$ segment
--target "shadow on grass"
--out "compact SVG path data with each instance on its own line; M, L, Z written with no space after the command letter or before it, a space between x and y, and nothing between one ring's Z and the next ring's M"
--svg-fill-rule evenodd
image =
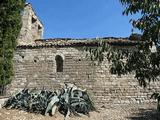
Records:
M143 109L139 109L139 113L135 113L131 115L133 116L127 118L130 120L160 120L160 112L159 112L155 109L145 109L141 108Z

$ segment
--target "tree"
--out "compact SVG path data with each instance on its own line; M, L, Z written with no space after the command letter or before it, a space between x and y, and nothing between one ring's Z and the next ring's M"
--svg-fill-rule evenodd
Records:
M21 14L25 4L25 0L2 0L0 4L0 16L1 14L0 21L0 86L3 91L4 86L10 83L12 79L13 73L13 66L12 61L14 53L15 47L16 49L17 42L18 41L16 41L20 31L21 27Z
M142 36L142 40L146 41L146 42L158 44L160 41L160 1L158 0L120 0L120 1L124 7L125 5L125 9L123 13L124 15L140 13L142 17L137 20L131 20L132 24L134 28L138 28L143 33Z
M124 74L135 73L135 78L137 78L140 84L140 85L146 87L148 83L149 84L152 79L152 81L159 80L160 78L160 51L156 51L152 52L150 48L154 45L159 46L160 44L160 1L158 0L120 0L121 3L124 7L123 15L133 14L137 14L137 13L141 15L141 18L140 18L136 20L130 19L131 24L132 22L133 28L136 28L140 30L142 34L139 41L135 51L127 51L114 49L112 48L104 42L100 42L100 44L98 48L92 48L86 49L90 51L92 60L94 60L103 61L104 55L106 55L108 60L112 63L111 70L110 68L111 73L120 75ZM104 54L105 51L108 54Z

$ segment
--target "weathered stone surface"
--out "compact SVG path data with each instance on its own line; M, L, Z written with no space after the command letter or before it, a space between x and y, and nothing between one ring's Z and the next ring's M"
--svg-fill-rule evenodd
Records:
M25 9L24 7L24 12L21 14L23 14L22 17L22 28L20 34L18 38L18 43L19 45L23 45L34 44L34 40L37 39L38 39L42 38L43 34L43 30L44 28L41 22L36 15L31 5L32 4L26 4Z
M58 89L62 87L63 83L74 83L78 86L87 89L93 100L96 105L100 106L110 104L119 104L138 103L145 102L145 101L149 102L151 93L159 88L159 82L151 83L150 87L151 89L148 88L144 89L138 85L138 80L134 79L133 75L126 75L119 77L115 75L110 74L109 69L109 65L107 61L104 61L102 64L93 66L90 61L85 58L86 54L81 47L62 47L58 48L54 47L47 48L43 48L25 49L17 49L14 59L15 77L10 87L10 92L12 93L19 89L28 88L32 88L52 90ZM63 72L56 72L56 63L55 59L56 55L61 55L64 61L63 68Z

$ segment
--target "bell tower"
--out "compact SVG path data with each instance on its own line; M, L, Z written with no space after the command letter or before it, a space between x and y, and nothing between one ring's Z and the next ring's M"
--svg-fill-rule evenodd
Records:
M22 13L22 26L18 39L18 45L30 45L35 43L33 42L37 39L41 39L43 36L43 34L44 28L42 23L38 18L31 5L32 4L27 3L25 6L24 11Z

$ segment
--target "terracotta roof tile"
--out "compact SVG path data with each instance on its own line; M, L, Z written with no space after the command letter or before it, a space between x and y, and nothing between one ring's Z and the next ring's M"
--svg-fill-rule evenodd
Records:
M100 42L100 40L102 40L111 45L126 46L132 46L137 45L138 41L132 41L127 38L122 38L104 37L106 38L102 38L96 39L97 38L89 39L76 39L66 38L62 38L46 39L41 39L35 40L35 43L30 45L20 45L17 47L29 47L27 48L34 47L46 47L57 46L61 47L68 46L98 46Z

